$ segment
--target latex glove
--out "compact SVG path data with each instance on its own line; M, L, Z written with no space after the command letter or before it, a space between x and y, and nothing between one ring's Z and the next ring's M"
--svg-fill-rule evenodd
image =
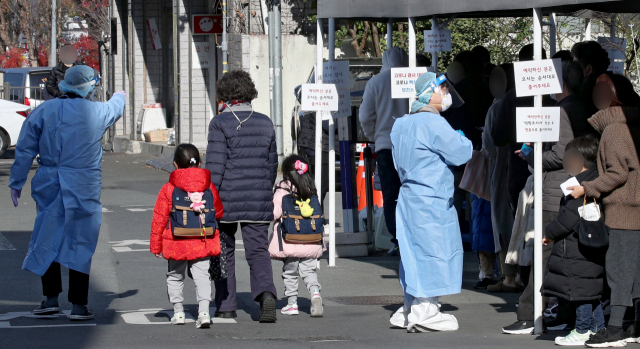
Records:
M461 130L457 130L455 131L464 137L466 137L463 131Z
M12 187L11 192L11 197L15 208L16 207L18 206L18 200L21 196L21 190L13 189Z
M118 95L120 95L124 98L126 99L126 92L124 91L117 91L119 92L115 92L112 97L112 98Z

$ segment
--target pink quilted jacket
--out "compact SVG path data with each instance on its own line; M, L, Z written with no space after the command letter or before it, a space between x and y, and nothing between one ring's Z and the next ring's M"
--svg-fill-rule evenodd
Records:
M282 181L276 186L280 187L275 191L273 199L274 207L274 218L273 231L270 238L269 248L269 252L272 259L281 259L289 257L302 258L309 258L320 259L324 251L326 251L324 239L322 243L298 244L287 243L287 242L283 240L283 251L280 251L277 231L282 215L282 198L289 193L290 183L286 181Z

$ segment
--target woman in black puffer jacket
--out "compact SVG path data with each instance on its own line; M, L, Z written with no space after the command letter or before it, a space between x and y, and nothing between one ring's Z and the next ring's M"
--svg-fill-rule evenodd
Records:
M216 294L215 299L216 309L215 317L230 318L235 317L237 308L235 268L235 237L239 225L242 235L246 259L250 266L252 298L261 305L260 322L276 322L276 290L274 284L268 245L269 226L273 218L273 189L277 174L278 157L273 123L268 116L254 111L251 102L258 94L250 75L243 71L237 70L226 73L216 84L216 88L218 100L224 103L220 108L221 112L210 121L206 162L206 167L211 173L211 181L218 189L225 211L220 223L221 239L226 245L228 279L215 281Z

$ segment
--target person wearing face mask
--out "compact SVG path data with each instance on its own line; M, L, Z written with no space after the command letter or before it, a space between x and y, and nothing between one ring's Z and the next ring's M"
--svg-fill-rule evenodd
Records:
M583 70L584 80L583 86L579 94L580 98L584 104L586 109L586 115L590 116L598 112L598 108L595 106L592 93L598 77L606 72L610 64L610 60L607 53L597 41L585 41L576 44L570 49L574 60L580 65Z
M581 245L575 227L579 224L581 216L580 210L584 205L584 200L576 199L569 195L562 198L559 214L545 229L544 245L554 242L542 288L542 293L547 296L554 296L572 303L570 308L575 308L576 322L575 327L568 336L555 338L556 344L564 346L574 345L583 346L590 336L603 329L605 325L605 320L600 300L603 293L604 277L605 249L592 249ZM575 138L567 144L563 164L565 170L568 175L576 178L579 183L592 181L598 178L598 172L596 164L598 153L598 140L592 134L584 137ZM585 201L589 204L594 202L594 197L588 197Z
M101 179L102 150L101 139L107 129L122 116L125 104L125 92L116 92L108 103L93 102L86 99L94 89L97 79L94 69L81 65L67 69L64 80L58 85L64 96L43 103L32 111L22 127L15 151L15 160L11 168L9 183L13 203L16 207L36 156L39 167L31 182L31 194L37 205L37 214L27 254L22 268L41 276L45 301L34 311L35 315L52 315L60 312L58 297L62 290L60 265L69 268L69 288L68 299L73 305L70 315L71 320L93 320L93 315L87 308L91 260L97 244L100 230L102 209L100 198L102 188Z
M589 347L616 347L625 346L627 342L636 342L640 336L640 248L640 184L640 161L638 157L640 145L640 109L635 105L625 103L635 103L637 96L628 80L623 75L599 76L594 93L600 91L601 98L595 98L594 103L600 108L605 108L594 115L587 121L601 134L601 138L597 162L599 177L593 180L581 182L579 186L568 188L575 199L582 199L585 195L601 200L604 211L605 224L611 228L609 236L609 248L606 255L605 268L608 283L611 289L611 315L607 328L593 336L585 343ZM635 324L626 331L622 327L625 314L629 307L635 307Z
M402 184L399 195L396 212L397 220L397 236L401 253L400 280L405 296L404 305L391 317L391 324L397 327L406 328L410 332L449 331L458 330L458 322L453 315L440 313L438 297L461 292L462 281L463 249L457 214L453 204L454 179L452 169L468 162L472 158L473 145L460 131L455 131L439 113L448 109L455 103L453 98L454 90L446 84L446 76L436 77L435 73L424 73L416 81L416 100L411 107L411 113L396 120L391 132L393 159Z

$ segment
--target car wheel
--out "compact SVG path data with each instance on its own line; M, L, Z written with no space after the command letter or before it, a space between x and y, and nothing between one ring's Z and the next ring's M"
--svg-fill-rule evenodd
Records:
M0 157L4 155L6 153L7 149L9 146L10 140L8 135L4 130L0 129Z

